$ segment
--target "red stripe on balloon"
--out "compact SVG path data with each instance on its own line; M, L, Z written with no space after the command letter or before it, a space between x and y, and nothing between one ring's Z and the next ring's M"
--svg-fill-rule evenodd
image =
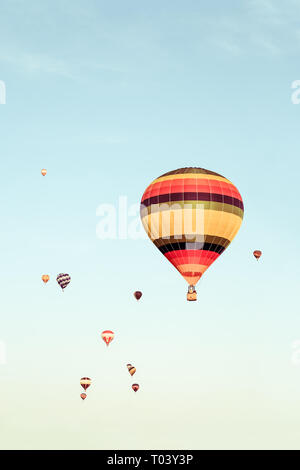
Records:
M236 189L233 184L219 181L217 183L211 179L208 183L204 181L194 179L190 180L183 179L181 180L177 180L170 185L170 181L165 182L161 183L155 183L149 186L142 197L142 201L148 198L163 194L177 192L207 192L223 194L229 196L241 199L240 193Z

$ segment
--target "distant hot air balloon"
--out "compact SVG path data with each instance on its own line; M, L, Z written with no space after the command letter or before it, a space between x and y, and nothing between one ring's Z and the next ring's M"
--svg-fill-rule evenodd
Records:
M91 384L91 379L87 377L82 377L80 381L80 385L85 389L83 390L87 390L87 389Z
M189 284L187 300L196 300L195 286L208 267L219 257L232 241L241 226L244 211L242 198L238 190L229 180L217 173L199 168L182 168L164 174L153 181L145 191L142 197L140 214L143 225L150 239L161 252L174 266Z
M114 333L110 330L106 330L102 332L101 335L102 338L106 344L108 346L110 342L114 339Z
M259 250L255 250L253 253L254 257L258 260L261 256L262 255L262 251Z
M87 394L85 393L81 393L80 396L82 399L83 400L85 400L87 396Z
M134 294L134 297L137 299L135 300L139 300L142 296L142 292L140 291L136 291Z
M132 377L136 371L136 368L130 364L127 364L127 367L129 372Z
M44 177L47 173L47 170L46 169L42 169L41 172L41 173Z
M69 274L63 273L59 273L61 274L58 274L56 279L60 287L64 290L70 282L71 280L71 276L70 278Z
M49 275L42 275L42 279L44 283L47 283L49 281L50 277Z
M132 388L134 391L135 392L137 392L139 389L139 385L138 384L134 384L133 383Z

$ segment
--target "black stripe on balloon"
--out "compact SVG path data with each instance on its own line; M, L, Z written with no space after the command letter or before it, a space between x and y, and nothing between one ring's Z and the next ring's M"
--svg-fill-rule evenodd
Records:
M190 243L198 243L202 244L206 243L209 244L213 243L217 245L223 246L225 248L230 244L230 240L222 237L212 236L208 235L188 234L183 235L179 235L162 237L154 240L153 242L157 248L168 244L185 243L183 242Z
M206 201L219 202L221 203L230 204L240 208L240 209L244 210L243 202L239 199L224 195L215 193L193 192L183 192L179 193L164 194L148 198L141 202L141 204L147 207L150 205L155 204L168 202L185 201L199 201L197 202Z
M180 242L175 245L173 244L167 244L157 248L162 252L160 253L166 254L164 253L180 250L191 250L198 251L202 250L214 252L221 254L225 249L223 246L215 244L208 243L194 242L196 243L190 242Z

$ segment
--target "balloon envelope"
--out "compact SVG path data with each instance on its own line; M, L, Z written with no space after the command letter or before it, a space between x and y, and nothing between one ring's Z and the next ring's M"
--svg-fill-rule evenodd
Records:
M133 383L132 388L134 391L135 392L137 392L139 389L139 385L138 384L134 384Z
M58 274L56 279L59 285L62 289L65 289L68 285L70 283L71 279L70 275L66 273L61 273L59 274Z
M41 173L44 177L47 173L47 170L46 169L42 169L41 172Z
M44 283L47 283L48 282L50 278L49 275L42 275L42 279Z
M194 168L188 167L166 173L154 180L147 188L142 196L140 214L143 225L150 239L161 252L173 265L191 286L195 286L208 267L220 256L229 245L237 233L241 225L244 212L242 197L237 189L228 179L217 173L200 168Z
M114 333L110 330L104 330L101 334L102 339L103 339L107 346L108 346L110 342L114 339Z
M87 397L86 393L82 393L81 395L80 393L80 397L83 399L81 400L85 400L86 396Z
M255 250L253 253L254 257L258 260L261 256L262 255L262 251L259 250Z
M82 379L81 377L80 384L84 389L85 391L91 384L91 379L88 377L83 377Z
M127 367L129 372L132 377L136 371L136 368L130 364L127 364Z
M135 300L139 300L142 296L142 292L140 291L136 291L134 294L134 297L137 299Z

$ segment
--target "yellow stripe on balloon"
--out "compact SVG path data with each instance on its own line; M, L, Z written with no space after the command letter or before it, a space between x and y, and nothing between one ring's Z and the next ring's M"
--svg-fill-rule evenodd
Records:
M186 173L182 174L179 174L175 175L175 174L157 178L157 179L152 182L151 185L161 182L172 180L172 181L178 179L198 179L213 180L217 181L226 182L230 184L232 184L230 181L225 178L221 176L209 175L210 174L192 173Z
M142 219L144 225L152 240L163 237L167 237L186 234L192 235L197 233L201 233L212 236L226 238L231 241L237 232L242 222L239 216L230 213L211 210L196 210L183 209L173 212L173 216L171 216L172 211L164 211L159 213L155 213L147 216ZM184 220L184 233L182 230L182 223Z
M208 267L207 265L195 264L183 264L181 265L177 265L177 269L181 272L200 272L203 274Z
M171 201L173 202L155 203L148 206L149 207L143 206L141 209L141 216L142 218L148 214L153 214L151 213L167 210L174 210L183 209L189 206L194 209L198 208L204 210L217 210L223 212L223 211L233 213L240 216L241 220L243 217L244 211L240 208L227 203L207 201Z
M174 236L174 211L170 211L170 236ZM182 231L182 226L181 229Z

